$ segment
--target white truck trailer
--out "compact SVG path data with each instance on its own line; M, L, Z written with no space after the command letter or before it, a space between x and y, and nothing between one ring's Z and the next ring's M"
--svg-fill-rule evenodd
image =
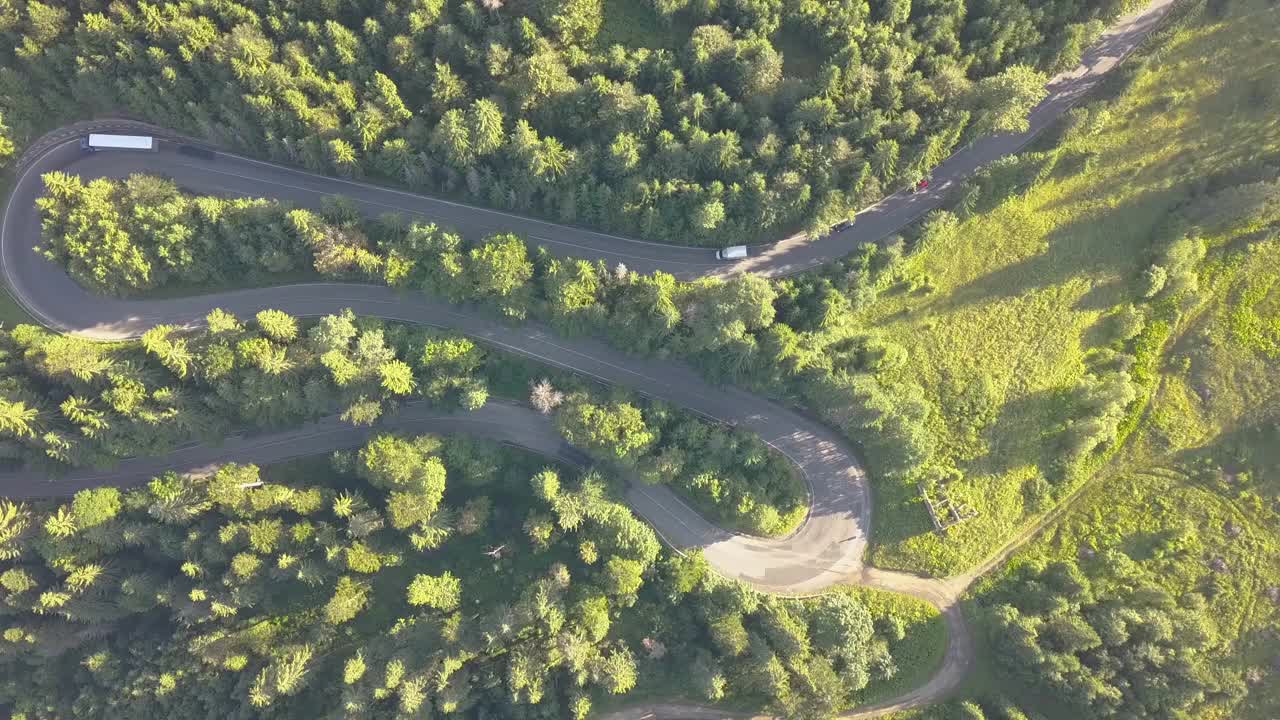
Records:
M155 138L148 136L122 135L92 133L81 139L81 148L87 151L96 151L102 149L117 149L151 151L158 150Z
M745 246L731 246L715 251L716 258L720 260L731 260L745 258L748 256L748 248Z

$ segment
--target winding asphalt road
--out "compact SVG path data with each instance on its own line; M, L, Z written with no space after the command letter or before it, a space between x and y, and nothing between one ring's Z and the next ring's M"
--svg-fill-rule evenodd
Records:
M685 365L630 356L590 339L566 341L535 325L511 327L473 310L372 285L312 283L174 299L130 301L92 296L33 250L41 231L35 200L43 190L40 174L57 169L86 177L122 177L138 171L166 175L194 192L277 198L301 206L317 206L325 196L343 195L371 214L398 212L453 227L469 235L512 229L559 255L604 259L639 271L662 270L682 278L752 272L775 277L815 267L888 235L941 204L948 189L990 161L1019 149L1087 92L1158 24L1173 0L1155 0L1145 9L1118 21L1085 56L1081 66L1052 80L1047 99L1033 110L1028 132L983 139L955 154L934 170L930 193L894 195L859 214L852 229L813 241L800 235L751 249L750 257L735 264L716 263L711 250L658 245L502 213L362 183L326 177L222 152L210 161L176 153L173 133L132 121L85 122L49 134L34 143L18 164L18 180L0 221L0 270L11 294L32 315L53 329L97 340L132 338L159 323L196 327L213 307L245 317L270 306L298 316L316 316L351 308L360 314L453 329L490 345L675 403L711 419L732 423L756 433L795 463L811 490L811 509L803 525L788 538L766 539L732 534L710 524L664 487L633 486L626 499L674 548L701 548L717 571L769 592L809 595L839 581L852 581L922 597L942 609L951 634L944 663L926 685L886 704L853 712L848 717L869 717L938 700L957 687L973 657L973 639L956 603L969 579L934 580L866 567L862 561L870 529L871 496L863 469L840 435L787 408L735 388L714 386ZM226 461L265 463L362 444L371 432L329 419L286 432L226 438L220 445L192 445L161 457L126 460L110 471L80 470L52 480L35 471L0 475L0 494L12 497L61 496L87 486L136 484L168 469L199 473ZM377 428L425 432L473 432L572 462L582 462L582 453L565 445L546 418L520 406L495 402L466 415L442 413L411 402ZM149 132L165 139L157 153L106 152L81 154L77 139L89 130ZM688 705L651 705L610 715L614 720L728 717L723 711Z

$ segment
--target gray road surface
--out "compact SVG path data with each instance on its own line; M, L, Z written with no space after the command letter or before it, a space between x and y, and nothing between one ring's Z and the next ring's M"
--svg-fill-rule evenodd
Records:
M926 685L884 705L855 711L848 717L868 717L935 701L957 687L973 657L972 638L956 603L967 582L925 579L863 566L872 499L861 467L845 441L824 426L772 402L734 388L713 386L684 364L632 357L591 339L563 340L538 326L509 327L483 313L379 286L320 283L268 288L166 300L128 301L91 296L31 249L39 238L39 219L34 202L42 190L40 174L58 169L88 177L122 177L135 171L167 175L192 191L275 198L311 208L329 194L350 197L367 213L397 212L451 226L471 236L510 229L557 254L622 262L635 271L663 270L684 278L750 272L776 277L821 265L894 232L941 203L946 191L988 162L1019 149L1079 99L1140 42L1164 15L1173 0L1155 0L1146 8L1117 22L1085 56L1080 67L1053 79L1048 98L1032 112L1029 132L981 139L936 167L929 193L899 193L860 213L852 229L818 240L798 236L752 248L749 258L733 264L715 262L711 250L660 245L564 226L366 184L325 177L221 152L211 161L180 155L166 142L158 153L105 152L81 155L77 139L90 130L146 131L169 138L169 132L129 121L84 122L49 134L32 146L18 164L18 181L0 220L0 269L10 292L33 316L56 330L102 340L135 337L157 323L197 326L208 311L219 306L244 318L270 306L298 316L317 316L350 307L360 314L450 328L495 347L636 390L757 433L796 464L811 489L811 511L799 530L785 539L765 539L734 535L710 524L665 488L634 486L626 500L676 548L700 547L717 570L768 592L810 594L844 579L919 596L942 608L952 636L943 665ZM218 446L192 446L163 457L126 460L110 471L77 471L52 481L36 472L0 475L0 494L16 497L62 495L90 485L139 483L163 470L200 471L224 461L264 463L361 444L370 432L330 419L283 433L230 437ZM573 462L582 454L564 445L546 419L527 409L494 402L469 415L444 414L410 403L381 428L436 432L474 432ZM724 712L688 705L651 705L616 714L612 718L725 718Z

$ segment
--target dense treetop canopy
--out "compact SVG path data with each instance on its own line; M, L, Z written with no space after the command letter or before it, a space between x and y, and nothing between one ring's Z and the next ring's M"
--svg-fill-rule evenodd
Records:
M483 3L466 0L187 2L160 4L8 0L0 5L0 111L27 130L87 106L131 113L223 143L328 173L385 178L423 190L458 194L477 202L677 243L723 242L804 224L819 232L865 202L923 175L968 134L1015 128L1026 108L1043 94L1043 73L1072 62L1122 4L1114 0L1040 3L887 0L883 2L790 0L641 0L637 22L601 0ZM638 22L652 26L626 32L627 45L613 41L621 26Z
M843 594L808 602L770 599L713 575L700 555L667 556L650 528L618 502L603 476L567 476L530 455L469 439L376 435L364 448L281 475L249 465L227 465L205 478L165 475L136 490L83 490L67 503L24 504L0 500L0 697L23 718L295 718L302 714L333 720L361 718L584 718L599 697L622 694L669 673L709 701L727 698L795 713L826 713L847 703L855 691L897 672L891 651L903 640L901 619Z

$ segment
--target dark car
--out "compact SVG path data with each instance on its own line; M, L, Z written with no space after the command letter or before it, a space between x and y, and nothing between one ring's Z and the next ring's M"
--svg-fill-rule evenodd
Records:
M844 230L849 229L854 224L852 219L845 219L831 227L831 232L840 232Z
M176 149L179 154L190 156L205 160L215 160L216 154L213 150L193 145L181 145Z

